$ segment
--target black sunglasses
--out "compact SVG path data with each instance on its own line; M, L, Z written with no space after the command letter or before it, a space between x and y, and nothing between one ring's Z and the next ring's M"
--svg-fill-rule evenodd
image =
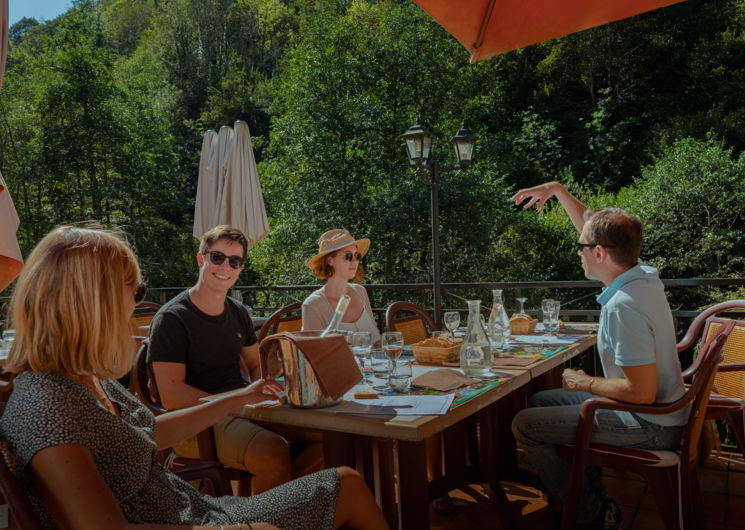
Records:
M353 258L358 260L359 261L361 260L362 256L359 252L351 253L353 252L345 252L344 257L345 261L350 262L351 262Z
M138 304L144 300L147 289L147 285L143 282L138 285L135 290L134 295L134 300L136 304Z
M581 251L585 249L586 248L592 248L597 246L601 246L605 248L615 248L615 246L613 245L606 245L599 243L584 243L577 241L576 244L579 251Z
M211 262L216 265L222 265L227 257L229 266L234 269L239 269L243 266L244 262L244 258L237 256L227 256L223 253L219 251L209 251L204 254L208 255Z

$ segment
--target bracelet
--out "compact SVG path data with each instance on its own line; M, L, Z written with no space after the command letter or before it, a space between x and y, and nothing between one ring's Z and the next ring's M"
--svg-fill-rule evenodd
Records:
M592 393L592 387L594 380L594 378L591 378L587 390L588 393Z

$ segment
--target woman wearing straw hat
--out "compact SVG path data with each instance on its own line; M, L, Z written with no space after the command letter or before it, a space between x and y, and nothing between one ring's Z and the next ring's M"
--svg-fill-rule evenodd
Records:
M360 283L364 274L359 262L369 249L370 240L366 238L356 240L346 229L334 229L324 233L318 240L319 252L306 264L317 278L327 279L327 283L307 297L302 306L302 330L324 330L332 319L337 304L342 295L346 294L350 295L350 302L339 329L350 331L369 331L375 344L381 340L366 290L362 285L350 283L350 279Z

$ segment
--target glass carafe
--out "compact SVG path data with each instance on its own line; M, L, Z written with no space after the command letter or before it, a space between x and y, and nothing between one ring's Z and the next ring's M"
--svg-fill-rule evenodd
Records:
M493 297L493 303L488 323L488 331L494 348L500 349L504 347L509 340L511 329L510 322L503 304L502 297L502 289L492 289Z
M496 378L496 376L492 371L492 350L489 339L485 330L481 323L480 314L480 300L467 300L469 312L467 330L464 336L460 352L460 367L466 375L473 377L484 378Z

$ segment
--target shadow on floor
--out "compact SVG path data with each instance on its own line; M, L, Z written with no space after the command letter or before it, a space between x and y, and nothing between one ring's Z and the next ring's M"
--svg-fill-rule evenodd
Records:
M745 530L745 463L740 453L723 452L711 456L699 473L709 530ZM664 528L651 493L647 491L646 484L639 476L604 469L604 481L611 496L621 508L624 518L623 529L636 530L660 530ZM477 484L461 490L455 490L450 493L455 509L453 513L445 515L430 511L431 528L438 530L454 530L472 527L481 528L499 528L495 512L482 487ZM539 490L518 484L504 482L503 486L514 509L520 510L523 527L533 530L548 530L552 528L552 514L548 513L546 495Z

